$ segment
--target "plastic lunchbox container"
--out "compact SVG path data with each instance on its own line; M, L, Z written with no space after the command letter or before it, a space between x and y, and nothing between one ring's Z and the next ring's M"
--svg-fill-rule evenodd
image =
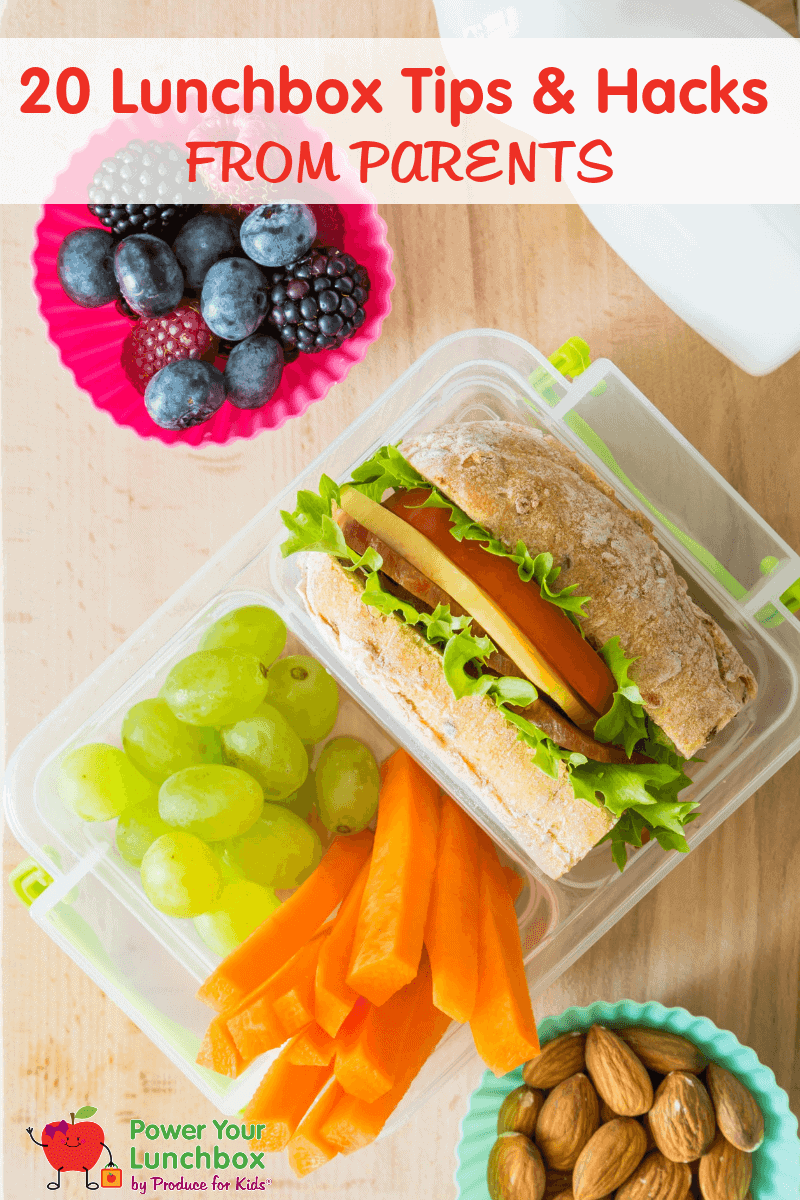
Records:
M800 622L792 615L800 558L719 476L610 361L599 360L585 370L573 343L556 359L573 381L525 341L497 331L476 330L453 335L436 344L284 491L251 522L21 744L8 767L4 796L10 829L33 858L15 872L16 891L30 902L31 916L222 1112L233 1115L250 1097L267 1066L267 1055L232 1082L195 1065L194 1059L211 1012L195 999L196 987L219 961L198 939L191 922L165 918L146 902L136 871L125 864L113 847L113 824L85 824L62 808L54 784L62 754L85 741L118 741L123 714L134 702L156 694L171 665L195 648L202 629L223 613L245 603L262 602L280 611L290 630L289 653L302 647L323 662L341 684L343 703L335 732L358 735L383 759L395 745L404 745L527 873L528 883L517 904L530 992L541 992L679 862L679 855L650 844L632 854L622 875L613 866L608 846L599 846L558 883L545 878L461 782L359 685L349 668L318 633L295 590L300 567L294 558L282 559L280 509L291 509L298 488L316 488L323 471L340 481L378 445L454 420L507 419L540 425L568 444L617 490L623 503L649 511L661 541L698 602L715 616L753 668L760 684L757 697L689 768L702 815L688 829L688 841L696 846L800 748ZM475 1053L468 1028L453 1025L384 1132L396 1128Z

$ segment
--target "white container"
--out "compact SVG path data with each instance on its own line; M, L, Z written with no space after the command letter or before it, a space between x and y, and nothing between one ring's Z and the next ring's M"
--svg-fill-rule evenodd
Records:
M265 602L282 614L291 632L289 651L302 647L325 663L341 684L344 703L334 733L358 733L381 757L403 744L527 872L529 882L517 905L531 993L541 992L681 860L652 843L632 854L623 875L612 865L608 846L599 847L558 883L545 878L483 807L480 800L357 683L350 669L321 638L294 591L298 564L278 552L285 535L278 510L292 508L298 488L315 488L323 471L341 481L380 444L454 420L513 419L546 428L568 444L617 490L623 503L650 511L661 543L686 579L692 596L717 619L757 674L759 694L689 769L702 814L686 831L692 847L705 838L800 747L800 624L780 602L779 595L800 576L800 559L699 455L611 362L597 361L572 384L523 340L492 330L476 330L451 336L433 347L318 459L197 574L22 743L9 764L4 790L10 831L53 879L30 906L31 916L222 1112L232 1114L248 1101L270 1058L255 1062L239 1080L231 1081L194 1065L195 1056L211 1012L194 998L196 987L219 961L196 936L191 922L168 918L152 909L142 891L137 873L113 849L113 824L85 824L64 809L54 789L59 760L71 748L96 739L118 743L122 717L130 705L157 692L172 663L194 649L206 624L242 603ZM474 1053L468 1028L452 1026L387 1128L393 1130ZM764 577L759 566L769 555L772 572Z
M769 374L800 351L800 205L583 205L584 213L611 247L674 312L724 355L749 374L759 376Z

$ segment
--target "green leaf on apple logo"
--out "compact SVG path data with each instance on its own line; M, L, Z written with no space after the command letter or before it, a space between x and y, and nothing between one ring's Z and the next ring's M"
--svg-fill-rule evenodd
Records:
M88 1106L84 1106L75 1113L75 1117L78 1119L84 1119L93 1116L97 1111L96 1107Z

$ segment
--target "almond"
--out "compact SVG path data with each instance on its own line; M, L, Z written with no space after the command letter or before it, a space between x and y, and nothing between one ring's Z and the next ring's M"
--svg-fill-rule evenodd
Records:
M715 1064L710 1064L706 1073L706 1082L715 1110L717 1123L726 1140L742 1151L752 1152L762 1144L764 1137L764 1122L762 1113L749 1090L728 1070Z
M699 1173L700 1192L704 1200L744 1200L747 1195L752 1173L752 1165L750 1155L729 1143L719 1130L710 1149L700 1160Z
M659 1086L649 1117L649 1124L657 1147L670 1161L688 1163L706 1153L714 1140L716 1125L713 1106L704 1085L695 1075L685 1072L671 1072Z
M625 1117L631 1117L643 1114L649 1110L653 1102L653 1089L647 1070L635 1054L616 1034L602 1026L594 1025L589 1030L586 1041L586 1066L599 1095L613 1111Z
M600 1101L600 1123L603 1124L610 1120L617 1119L620 1115L613 1110L602 1098Z
M600 1126L583 1149L574 1168L572 1188L575 1200L601 1200L627 1179L635 1170L645 1153L646 1139L643 1129L637 1121L629 1118L620 1118Z
M674 1071L683 1071L698 1074L707 1066L707 1059L695 1045L682 1036L666 1031L646 1027L630 1026L618 1031L620 1036L649 1070L665 1075Z
M574 1074L585 1070L585 1034L580 1031L575 1031L559 1037L543 1045L539 1055L524 1065L523 1072L524 1081L530 1087L546 1090L553 1088Z
M508 1094L498 1112L497 1131L498 1136L505 1132L519 1132L533 1140L535 1127L545 1099L544 1092L522 1085Z
M487 1167L487 1185L491 1200L503 1200L510 1195L523 1196L530 1200L543 1200L545 1189L545 1171L541 1156L533 1142L522 1134L507 1132L498 1137L490 1152Z
M599 1101L594 1088L585 1074L577 1073L555 1087L546 1097L536 1124L535 1140L548 1169L568 1171L574 1167L580 1153L599 1125Z
M616 1193L616 1200L685 1200L690 1188L691 1174L687 1165L673 1162L665 1158L658 1150L647 1155L628 1179Z

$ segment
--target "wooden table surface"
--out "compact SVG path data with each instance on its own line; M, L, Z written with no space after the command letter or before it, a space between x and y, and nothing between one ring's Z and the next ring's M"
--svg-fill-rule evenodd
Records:
M113 423L77 391L49 345L31 293L29 260L36 209L8 208L3 211L3 440L7 745L9 750L431 344L453 331L486 325L514 332L548 353L574 332L619 366L788 542L800 548L800 517L791 486L800 476L800 356L764 380L746 376L693 333L612 253L575 207L397 207L383 208L395 257L394 308L379 342L328 398L276 433L221 448L181 449L143 441ZM539 1017L600 998L657 999L707 1016L755 1049L800 1109L800 1071L796 1063L800 945L800 759L782 770L536 1001ZM128 1118L145 1113L150 1121L208 1121L217 1114L172 1065L36 926L5 887L4 1002L7 1196L40 1194L53 1174L24 1131L84 1102L95 1105L119 1162L128 1164ZM453 1078L401 1133L298 1183L281 1156L267 1156L274 1190L282 1196L450 1197L459 1120L482 1072L477 1059ZM344 27L352 8L321 1L314 22L278 5L271 31L289 34L436 35L432 8L375 3ZM23 0L8 0L2 32L16 36L131 33L147 5L128 3L112 29L107 5L84 4L80 13L51 8L47 20ZM192 33L266 33L246 6L238 4L230 28L201 26ZM757 6L791 28L789 0L762 0ZM4 872L25 856L6 833ZM175 22L161 32L185 33Z

